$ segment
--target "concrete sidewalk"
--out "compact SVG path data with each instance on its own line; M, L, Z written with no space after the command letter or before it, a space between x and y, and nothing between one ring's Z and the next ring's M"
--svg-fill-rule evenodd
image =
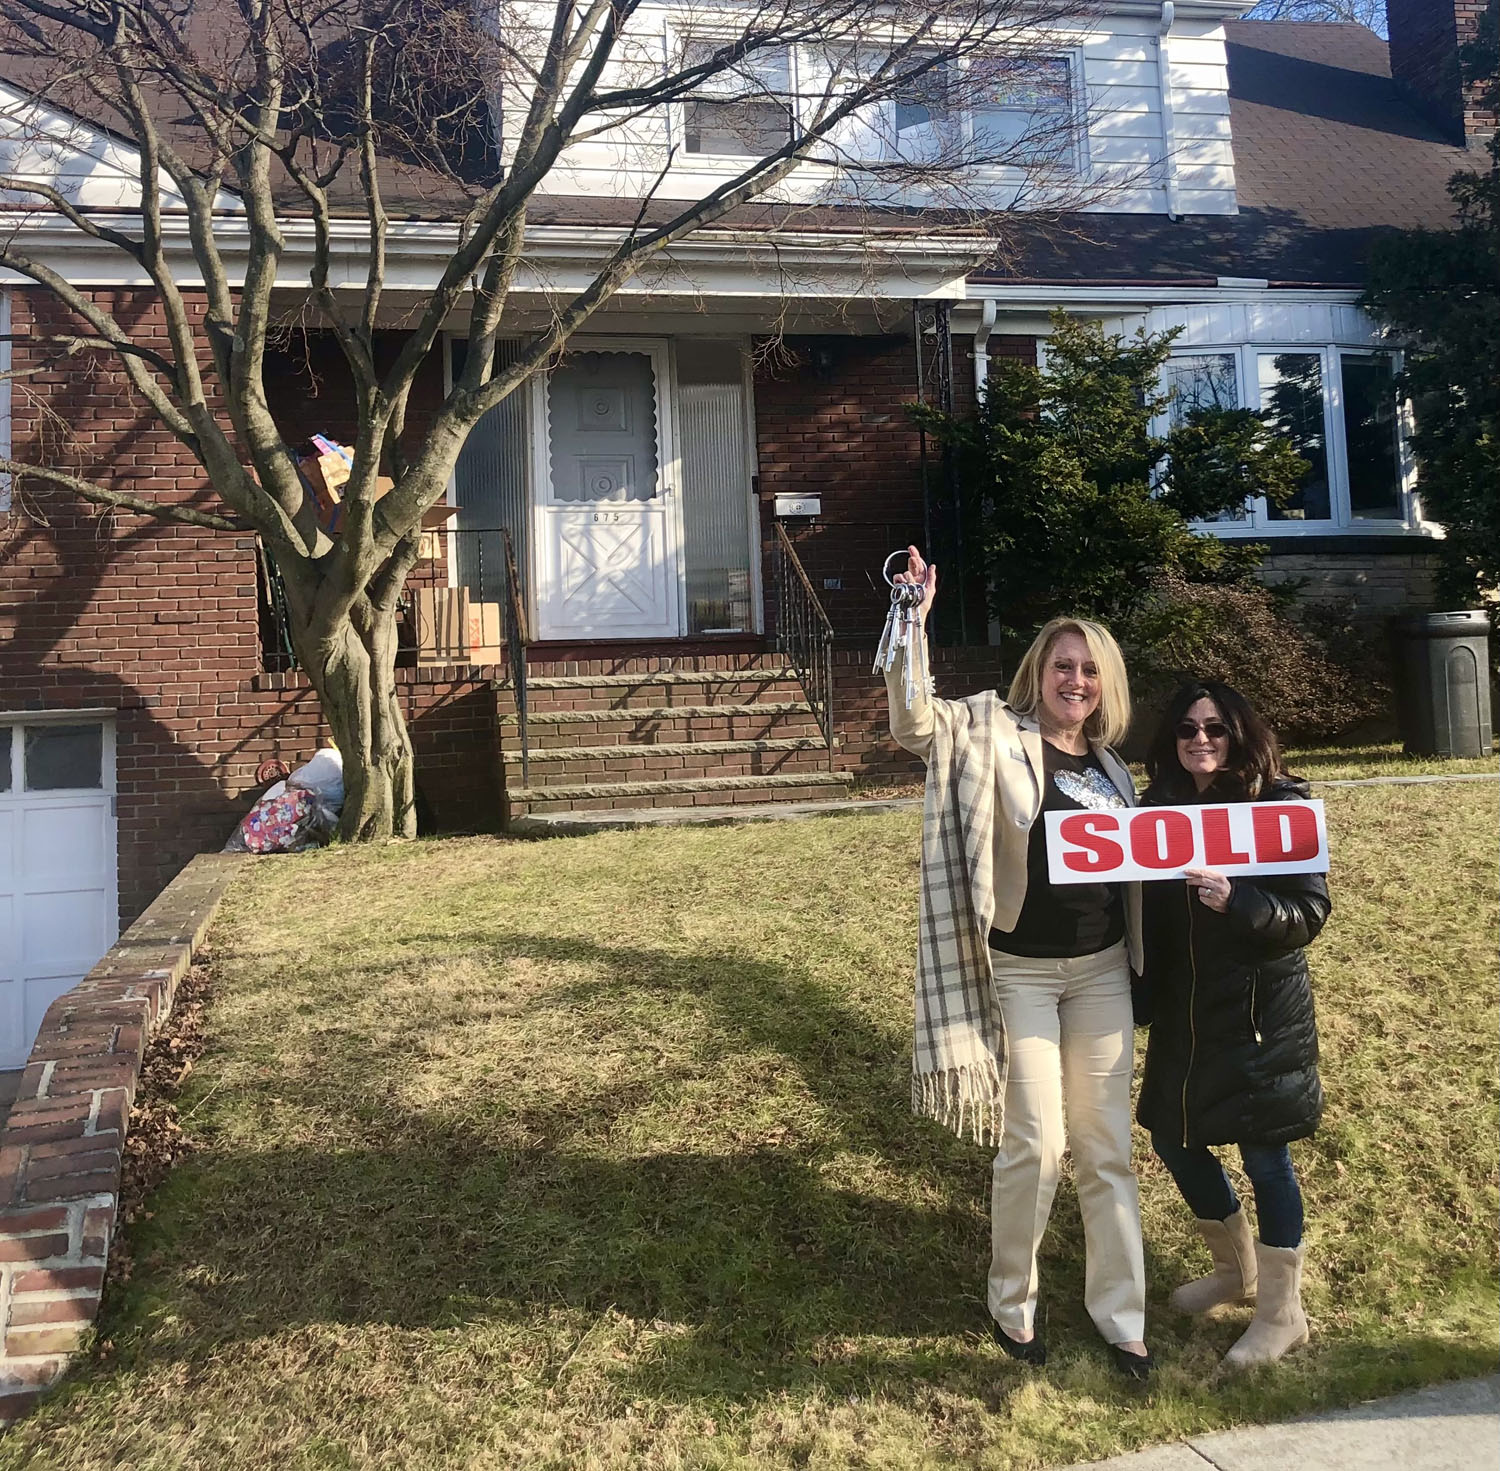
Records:
M1224 1431L1087 1465L1087 1471L1389 1471L1495 1471L1500 1465L1500 1378L1499 1374L1476 1380L1458 1381L1283 1424ZM1081 1464L1067 1471L1086 1471Z

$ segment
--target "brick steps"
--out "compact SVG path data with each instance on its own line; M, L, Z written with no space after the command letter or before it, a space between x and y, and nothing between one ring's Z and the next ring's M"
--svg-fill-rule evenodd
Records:
M495 687L507 820L580 811L602 811L816 799L846 792L848 779L828 770L829 749L797 677L777 656L759 656L727 668L696 665L690 656L673 666L577 673L569 667L528 677L528 771L523 784L512 688L501 683Z
M773 800L806 801L846 793L849 779L842 774L820 770L770 775L582 783L573 785L517 787L507 791L512 817L590 810L604 810L685 805L684 797L708 806L741 801L752 803Z
M847 792L848 778L829 771L829 749L798 678L776 655L749 657L727 669L686 655L668 667L650 659L637 669L605 668L582 674L568 664L528 676L528 759L526 780L522 778L514 690L504 682L494 685L508 823L531 816L678 806L745 804L782 800L811 800Z

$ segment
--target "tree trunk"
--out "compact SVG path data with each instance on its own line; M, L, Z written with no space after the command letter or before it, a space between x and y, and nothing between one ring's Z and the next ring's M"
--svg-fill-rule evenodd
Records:
M339 832L346 841L373 841L416 835L413 752L395 682L396 618L393 611L370 610L360 616L343 618L324 635L312 638L314 658L304 660L344 763L345 797Z

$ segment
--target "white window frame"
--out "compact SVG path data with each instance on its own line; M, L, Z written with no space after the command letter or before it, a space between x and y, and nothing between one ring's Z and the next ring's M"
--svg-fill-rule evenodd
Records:
M748 160L769 155L744 153L688 152L688 105L695 101L710 102L723 101L710 91L701 95L683 98L670 105L668 128L670 144L680 149L679 156L684 166L742 170ZM787 107L790 119L786 141L790 141L803 122L798 46L788 43L778 47L768 47L746 62L747 70L754 68L759 57L784 53L786 59ZM734 42L733 33L694 29L668 33L667 43L680 58L685 58L689 48L695 44L719 45ZM762 101L771 102L770 95ZM757 99L740 99L752 102Z
M1089 165L1086 96L1084 90L1083 51L1081 46L1061 46L1036 59L1062 61L1067 69L1072 136L1068 157L1064 166L1070 177L1078 178L1086 175ZM899 135L896 124L897 99L892 95L877 104L881 116L876 132L886 142L887 150L878 163L900 162ZM1015 164L976 166L975 174L983 179L1012 180L1025 176L1035 165ZM961 128L964 146L972 147L974 139L974 109L961 103L953 110ZM957 75L954 90L961 95L965 93L965 79L975 61L983 59L1004 60L1003 55L990 58L960 57L944 64L955 68Z
M1084 87L1084 59L1082 46L1061 46L1036 60L1062 60L1067 70L1070 111L1069 126L1072 130L1069 158L1064 166L1071 178L1085 177L1089 168L1089 161L1086 93ZM1037 165L1022 163L982 167L979 171L982 176L1012 177L1025 174ZM972 108L964 108L963 113L968 144L973 142L974 115ZM965 58L961 69L968 72L972 58Z
M1411 450L1409 404L1397 402L1398 474L1401 514L1394 518L1353 518L1350 504L1341 359L1343 355L1391 358L1394 375L1402 372L1403 358L1400 350L1363 343L1313 342L1270 339L1265 342L1199 342L1172 350L1171 359L1234 354L1239 406L1256 412L1260 410L1257 358L1282 354L1319 355L1322 377L1323 407L1330 508L1329 518L1306 520L1272 517L1266 497L1256 496L1247 502L1243 519L1191 522L1195 530L1224 538L1293 538L1301 536L1357 536L1403 534L1432 535L1433 528L1423 522ZM1164 434L1170 424L1169 412L1158 422L1157 431ZM1169 386L1165 366L1161 380L1163 393Z

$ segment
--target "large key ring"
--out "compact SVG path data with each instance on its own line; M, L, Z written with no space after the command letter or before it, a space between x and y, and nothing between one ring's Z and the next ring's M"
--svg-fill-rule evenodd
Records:
M901 549L892 553L886 558L882 568L882 575L887 584L893 588L898 586L889 570L892 561L909 555L905 549Z
M909 555L905 548L892 553L886 558L882 568L882 577L892 589L891 602L898 607L907 607L919 605L926 592L921 583L897 583L889 570L893 561Z

